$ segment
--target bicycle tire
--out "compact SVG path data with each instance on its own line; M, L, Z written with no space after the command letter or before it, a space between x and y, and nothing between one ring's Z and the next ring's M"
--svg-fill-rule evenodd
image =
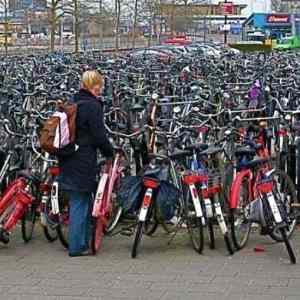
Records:
M139 221L136 228L136 232L134 242L132 247L131 256L132 258L136 258L137 256L139 244L140 244L143 232L144 222L140 221Z
M200 217L194 217L192 221L189 217L187 220L187 226L189 233L190 237L193 247L197 253L201 254L203 252L204 244L204 234L203 229L202 218ZM196 229L195 232L193 231L194 227Z
M63 199L59 201L60 209L59 223L58 224L56 228L58 236L58 238L63 246L67 249L69 248L68 237L68 227L69 209L68 204L66 200L66 196L67 194L62 193L61 197L63 198Z
M211 219L210 217L207 221L207 229L208 233L209 245L210 249L215 249L215 237L214 233L213 224Z
M43 231L44 235L49 242L53 242L57 240L58 239L58 235L56 229L52 229L48 226L43 226Z
M280 231L282 235L282 239L285 245L289 255L290 261L292 264L296 264L296 257L293 248L287 235L286 230L285 228L281 228Z
M27 243L32 239L33 235L34 228L36 219L36 207L34 204L30 204L32 205L29 205L24 214L21 221L21 225L22 237L24 242Z
M187 227L193 247L196 252L200 254L202 253L204 246L204 232L203 228L202 219L201 217L197 217L196 214L193 203L191 199L191 195L189 191L187 189L187 194L185 198L185 207L186 223ZM194 231L195 228L195 233Z
M120 219L121 219L122 214L123 210L121 207L118 207L118 210L117 208L116 213L113 213L112 216L109 221L105 229L105 234L109 234L112 233L118 224Z
M67 249L69 248L69 245L67 236L64 232L63 225L59 224L56 229L57 231L58 238L63 246L64 247Z
M284 189L283 193L279 193L284 195L284 196L289 195L290 195L291 200L290 198L290 204L288 203L289 207L286 207L286 203L283 201L280 202L280 204L284 204L283 208L289 210L290 210L291 214L294 210L290 208L290 205L291 204L299 203L296 195L296 189L291 179L286 172L284 172L280 170L276 170L273 176L277 175L282 176L287 184L288 190ZM287 225L289 225L289 229L286 233L289 239L295 230L297 223L297 219L295 218ZM283 241L281 232L273 231L268 235L277 242L281 242ZM274 198L278 201L282 200L281 199L279 200L277 196ZM278 195L278 193L275 193L275 195Z
M234 247L238 250L240 250L245 247L248 241L250 235L251 229L251 223L244 215L245 223L240 225L243 225L244 229L244 233L238 231L237 225L238 219L237 214L238 216L238 209L231 209L230 211L230 215L229 219L231 230L231 235ZM242 194L246 201L242 201L245 202L243 205L245 208L249 204L248 185L248 179L244 178L241 185L242 193L244 194ZM241 200L241 196L239 194L239 201Z
M21 227L22 237L24 242L27 243L32 239L36 220L37 214L37 206L35 201L37 200L33 199L33 203L29 204L21 219ZM30 182L30 191L31 195L35 195L35 197L40 197L40 196L36 190L34 185L33 182Z
M144 221L143 231L146 235L151 236L155 233L160 223L157 216L157 212L154 198L152 198L152 201L148 210L147 214L147 218L145 222Z
M224 239L226 247L230 255L233 255L234 253L234 252L229 236L228 232L224 235Z
M91 248L93 255L96 255L100 248L102 243L102 239L104 234L104 225L100 217L96 218L93 218L92 221L92 225L91 244Z

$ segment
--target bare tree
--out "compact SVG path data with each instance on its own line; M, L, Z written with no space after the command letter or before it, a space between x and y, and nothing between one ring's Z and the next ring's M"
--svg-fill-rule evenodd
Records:
M139 0L135 0L134 3L134 16L133 29L132 36L133 34L132 43L132 47L134 50L135 46L137 30L138 16L138 8Z
M60 20L63 15L63 11L61 10L63 9L62 4L62 0L51 0L49 4L50 4L50 14L49 18L50 24L50 50L53 51L55 50L55 37L56 31L58 27L59 23Z
M119 34L120 28L121 10L121 4L122 4L121 0L115 0L115 49L116 55L119 50Z
M7 57L8 53L8 42L9 28L9 24L8 7L8 0L1 0L0 3L1 8L4 13L4 20L3 24L4 30L4 40L5 54Z

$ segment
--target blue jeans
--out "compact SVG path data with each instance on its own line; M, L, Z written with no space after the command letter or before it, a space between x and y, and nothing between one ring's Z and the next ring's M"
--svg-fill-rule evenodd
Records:
M69 214L69 254L76 254L80 253L89 249L89 245L91 234L91 213L93 201L92 200L92 194L88 192L84 192L68 191L70 199L69 207L70 205Z

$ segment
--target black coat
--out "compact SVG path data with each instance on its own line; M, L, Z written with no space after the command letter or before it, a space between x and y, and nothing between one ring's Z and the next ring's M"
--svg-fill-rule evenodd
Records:
M103 114L102 103L88 91L81 89L74 97L74 101L78 104L76 120L76 138L75 143L80 146L77 151L71 155L66 157L60 157L59 162L61 171L60 180L62 189L83 192L95 192L95 180L97 169L97 149L99 149L104 156L109 158L113 156L113 149L105 133L105 129L103 119Z

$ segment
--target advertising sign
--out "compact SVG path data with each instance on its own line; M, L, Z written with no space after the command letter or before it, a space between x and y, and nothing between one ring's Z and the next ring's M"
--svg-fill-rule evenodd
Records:
M219 2L219 6L221 7L221 14L225 15L229 15L234 14L234 7L233 2Z
M271 15L267 15L267 16L266 22L269 23L275 23L273 24L280 23L289 23L290 21L290 16L287 14L269 14Z

